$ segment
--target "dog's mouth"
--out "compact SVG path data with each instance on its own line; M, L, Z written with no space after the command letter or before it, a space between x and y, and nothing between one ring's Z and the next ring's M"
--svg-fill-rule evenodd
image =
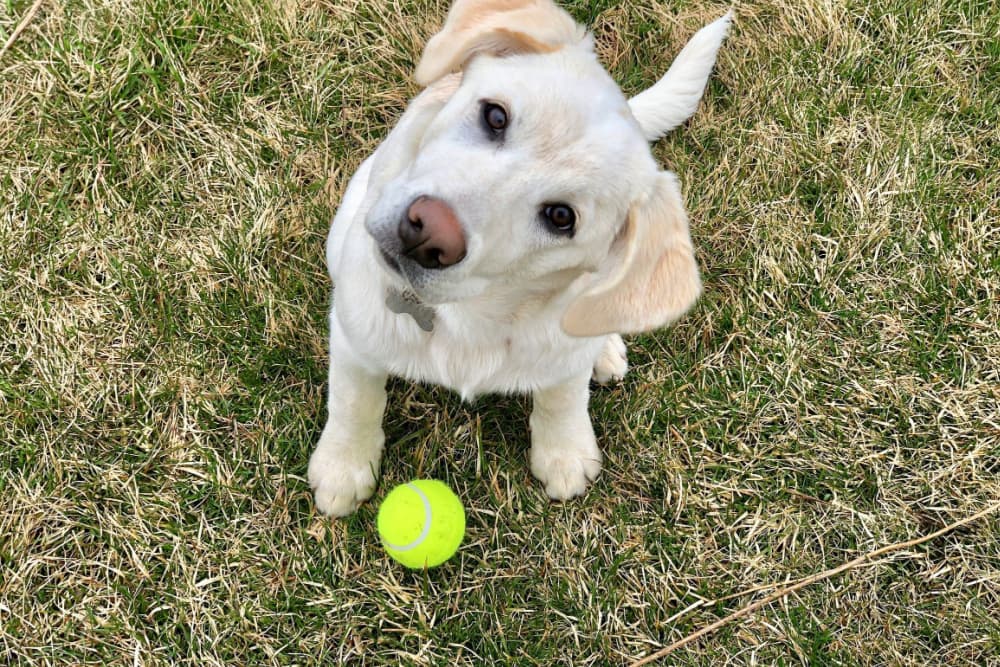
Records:
M390 269L399 275L403 276L399 262L382 248L379 246L378 250L382 260Z

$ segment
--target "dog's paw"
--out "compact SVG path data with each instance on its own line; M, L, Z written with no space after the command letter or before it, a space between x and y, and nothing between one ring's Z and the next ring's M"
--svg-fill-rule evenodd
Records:
M600 473L602 456L595 442L591 440L584 443L567 443L560 446L541 446L537 442L532 445L530 456L532 473L545 487L546 495L555 500L565 500L585 493L589 485Z
M381 447L353 446L332 441L325 431L310 459L308 470L308 480L314 492L316 508L323 514L340 517L350 514L374 492L380 464Z
M592 379L600 384L607 384L622 381L628 369L626 345L619 334L612 334L607 337L603 348L593 368Z

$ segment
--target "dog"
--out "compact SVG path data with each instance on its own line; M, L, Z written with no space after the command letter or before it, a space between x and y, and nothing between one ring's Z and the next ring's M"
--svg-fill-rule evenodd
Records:
M672 323L690 309L701 293L701 282L677 179L657 166L648 145L695 113L730 22L729 13L697 32L657 84L628 100L597 60L591 35L550 0L455 0L440 32L428 41L414 75L424 90L414 98L387 137L351 178L329 232L325 254L334 288L330 317L328 419L309 462L308 476L319 512L340 517L351 513L374 492L384 443L382 420L387 400L385 385L389 374L448 387L467 399L483 393L531 392L530 469L552 499L563 500L583 494L600 471L602 459L588 413L590 382L620 380L628 366L621 334L647 331Z

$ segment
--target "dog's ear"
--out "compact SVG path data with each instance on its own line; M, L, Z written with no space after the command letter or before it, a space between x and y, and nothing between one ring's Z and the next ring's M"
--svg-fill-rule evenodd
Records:
M558 7L550 0L454 0L443 29L428 41L415 73L417 84L427 85L448 73L460 68L476 54L485 53L498 56L517 53L542 53L555 51L566 45L580 42L585 36L585 30L574 21L568 13Z
M441 110L445 106L461 83L461 73L440 78L414 98L374 154L371 172L378 180L384 182L394 177L411 162L418 149L427 129Z
M613 244L606 263L585 291L570 304L561 321L562 329L571 336L595 336L611 333L636 333L662 327L679 318L694 304L701 292L701 283L689 233L688 224L676 179L671 172L660 172L650 193L644 199L633 204L625 224Z

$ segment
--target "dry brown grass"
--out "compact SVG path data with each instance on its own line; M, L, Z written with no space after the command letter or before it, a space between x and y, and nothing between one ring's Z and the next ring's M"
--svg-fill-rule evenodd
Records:
M656 149L684 184L707 284L702 304L676 329L631 340L633 371L622 387L594 392L593 413L608 458L604 474L584 501L551 506L527 471L524 400L490 398L468 407L441 390L392 383L384 488L419 474L449 480L469 508L469 539L454 561L428 575L403 572L378 549L371 504L345 522L317 518L302 474L322 420L327 290L321 240L346 179L392 123L415 88L407 79L423 40L443 18L444 4L421 2L46 2L0 63L0 439L0 657L11 664L626 664L755 599L775 583L799 579L891 542L926 533L1000 499L1000 143L997 139L1000 11L986 0L737 3L737 21L699 115ZM1000 521L995 517L802 591L670 658L673 664L1000 665ZM654 82L687 37L726 6L632 1L568 4L595 32L601 56L628 93ZM0 3L0 44L5 41L31 3Z

